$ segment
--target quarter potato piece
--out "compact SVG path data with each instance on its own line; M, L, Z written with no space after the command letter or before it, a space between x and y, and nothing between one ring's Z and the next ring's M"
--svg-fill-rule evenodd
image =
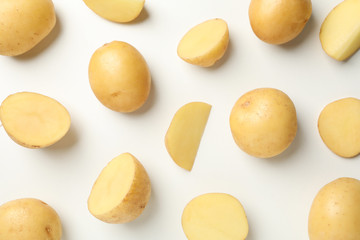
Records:
M112 43L106 44L95 51L91 58L89 66L89 79L92 90L99 101L105 106L115 111L122 112L133 112L142 106L147 101L151 86L151 76L146 62L142 55L132 46L127 43L119 41L113 41Z
M345 98L333 102L329 104L324 108L320 114L318 121L318 129L321 137L324 142L328 148L336 154L342 157L353 157L359 154L360 150L360 100L355 98Z
M5 240L60 240L62 235L62 228L60 219L55 210L45 203L37 199L28 198L26 199L19 199L8 202L0 206L0 239Z
M328 15L322 24L320 31L320 40L323 48L326 53L331 57L337 60L341 61L345 60L355 53L359 49L360 45L360 0L345 0L333 9Z
M243 207L239 201L231 195L222 193L208 193L197 197L190 201L185 208L182 215L182 226L186 237L190 240L243 240L247 237L249 228L247 218Z
M100 220L109 223L124 223L132 221L138 217L142 213L150 198L151 192L151 187L149 178L146 171L142 165L134 156L129 153L124 153L115 158L103 169L92 188L88 201L88 208L91 214Z
M238 99L234 106L230 115L230 126L233 137L238 146L244 151L250 155L261 158L269 158L277 155L283 152L291 143L295 137L297 130L297 123L296 110L294 104L286 94L279 90L271 88L260 88L248 92Z
M170 125L165 137L165 145L168 152L175 163L182 168L191 171L195 160L200 143L211 109L211 105L201 102L191 102L181 107L175 114Z
M15 56L20 55L30 50L49 34L54 27L56 22L56 18L54 6L51 0L0 0L0 55Z
M224 20L216 18L204 22L196 26L189 30L181 40L178 46L177 50L178 56L188 63L205 67L210 67L218 60L223 56L228 46L229 40L229 32L227 24Z
M360 181L353 178L340 178L324 186L317 194L312 204L309 216L308 228L310 240L333 240L337 239L346 240L356 240L360 239Z
M2 103L0 107L0 119L4 128L9 136L18 144L28 148L43 148L52 145L61 139L69 130L71 122L70 116L66 108L57 101L49 97L37 93L27 92L20 92L8 96Z
M249 17L251 26L256 36L263 41L272 44L283 44L292 40L300 34L311 16L312 10L311 0L251 0L249 8Z
M98 15L106 19L111 21L123 23L125 22L129 22L135 19L139 15L143 8L146 0L83 0L88 7Z

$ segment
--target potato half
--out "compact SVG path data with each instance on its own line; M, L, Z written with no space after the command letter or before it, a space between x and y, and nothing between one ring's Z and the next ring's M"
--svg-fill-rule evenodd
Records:
M144 210L150 198L151 192L151 184L147 173L142 165L134 156L129 153L124 153L113 159L102 171L94 184L88 199L88 208L91 214L100 220L109 223L124 223L132 221L138 217Z
M71 122L70 116L66 108L57 101L49 97L37 93L27 92L20 92L8 96L2 103L0 107L0 119L5 130L10 137L17 143L28 148L43 148L52 145L61 139L69 130Z
M243 240L247 237L249 229L247 218L242 204L235 198L229 194L219 193L208 193L197 197L190 201L185 208L182 215L182 226L186 237L190 240Z
M60 219L55 210L45 203L37 199L27 198L25 199L19 199L8 202L0 206L0 239L5 240L60 240L62 235L62 228Z

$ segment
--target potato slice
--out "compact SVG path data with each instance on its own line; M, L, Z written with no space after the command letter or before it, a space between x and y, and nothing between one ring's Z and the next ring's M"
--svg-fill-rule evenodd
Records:
M324 108L320 114L318 121L318 129L321 137L324 142L328 148L336 154L342 157L353 157L359 154L360 150L360 100L355 98L346 98L335 101L329 104Z
M178 46L177 50L178 56L188 63L205 67L210 67L218 60L223 56L228 46L229 40L229 32L227 24L224 20L216 18L206 21L194 27L189 31L186 34L181 40Z
M182 219L182 226L186 237L190 240L204 240L202 239L211 240L243 240L247 237L249 228L247 218L242 204L235 198L229 194L219 193L208 193L197 197L188 203L183 212Z
M9 136L17 143L28 148L41 148L49 146L60 140L69 130L71 121L70 116L66 108L57 101L49 97L40 94L29 92L20 92L9 96L3 101L0 107L0 119L4 128Z
M170 125L165 137L165 142L166 148L175 163L182 168L191 171L195 160L200 143L211 109L211 105L201 102L191 102L181 107L175 114Z
M146 0L83 0L88 7L98 15L106 19L111 21L123 23L125 22L129 22L135 19L139 15L143 8Z
M150 198L151 192L151 184L147 173L142 165L134 156L129 153L124 153L113 159L102 171L94 184L88 199L88 208L91 214L100 220L109 223L124 223L132 221L138 217L142 213Z
M322 24L320 31L320 40L323 48L326 53L331 57L337 60L342 61L348 58L357 51L360 47L360 0L345 0L334 8L328 15Z

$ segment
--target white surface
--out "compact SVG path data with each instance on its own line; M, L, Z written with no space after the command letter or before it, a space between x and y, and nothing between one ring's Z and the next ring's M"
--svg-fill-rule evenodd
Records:
M317 117L326 104L343 97L360 97L359 65L360 52L346 62L336 62L323 52L318 36L321 23L330 10L340 1L313 0L313 14L305 29L297 39L283 46L274 46L263 43L252 33L247 14L249 1L224 0L186 0L178 1L150 0L146 2L144 11L134 23L118 24L107 21L94 14L82 1L54 0L58 22L53 32L37 47L21 57L0 57L0 97L1 101L10 94L21 91L33 91L55 98L68 109L72 117L72 128L62 141L46 149L31 150L16 145L0 127L0 204L17 198L30 197L39 198L54 207L62 219L64 234L63 240L117 239L178 240L186 239L181 226L181 216L184 206L195 196L209 192L223 192L231 194L240 200L245 208L250 226L249 240L307 239L307 218L311 203L317 192L326 183L343 176L359 178L360 158L344 159L332 153L323 143L317 131ZM230 111L236 100L245 92L260 87L275 87L288 94L296 106L299 129L295 140L288 150L274 159L257 159L249 156L240 150L233 141L228 122ZM113 40L121 40L130 43L140 51L148 62L153 77L153 88L148 101L142 109L132 114L115 113L101 105L93 94L88 83L87 68L90 57L97 48ZM91 216L87 209L87 199L93 183L104 166L114 157L124 152L131 152L143 163L152 181L153 195L142 216L133 222L123 225L112 225L103 223ZM173 115L179 107L191 101L205 101L213 106L193 170L189 173L178 167L170 158L162 141ZM201 22L218 16L227 21L230 29L230 45L225 57L213 68L205 69L187 64L177 57L176 50L179 40L193 26Z

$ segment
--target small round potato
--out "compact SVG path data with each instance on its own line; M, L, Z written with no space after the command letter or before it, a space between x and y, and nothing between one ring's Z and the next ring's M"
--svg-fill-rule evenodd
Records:
M230 117L230 128L235 141L241 149L250 155L261 158L269 158L277 155L284 151L291 143L295 137L297 130L297 120L295 107L292 101L286 94L279 90L270 88L260 88L248 92L238 99L233 108Z
M151 77L149 69L145 60L143 57L134 47L127 43L119 41L113 41L112 43L106 44L95 51L91 58L89 66L89 79L92 90L99 101L105 106L115 111L122 112L133 112L142 106L147 101L151 86Z
M49 34L55 25L56 21L54 6L51 0L0 0L0 55L15 56L20 55L30 50Z
M320 114L318 121L318 129L321 137L324 142L328 148L336 154L342 157L353 157L359 154L360 150L360 100L355 98L345 98L333 102L329 104L324 108Z
M55 210L45 203L37 199L28 198L26 199L19 199L8 202L0 206L0 239L5 240L61 240L62 232L61 222L59 217Z

